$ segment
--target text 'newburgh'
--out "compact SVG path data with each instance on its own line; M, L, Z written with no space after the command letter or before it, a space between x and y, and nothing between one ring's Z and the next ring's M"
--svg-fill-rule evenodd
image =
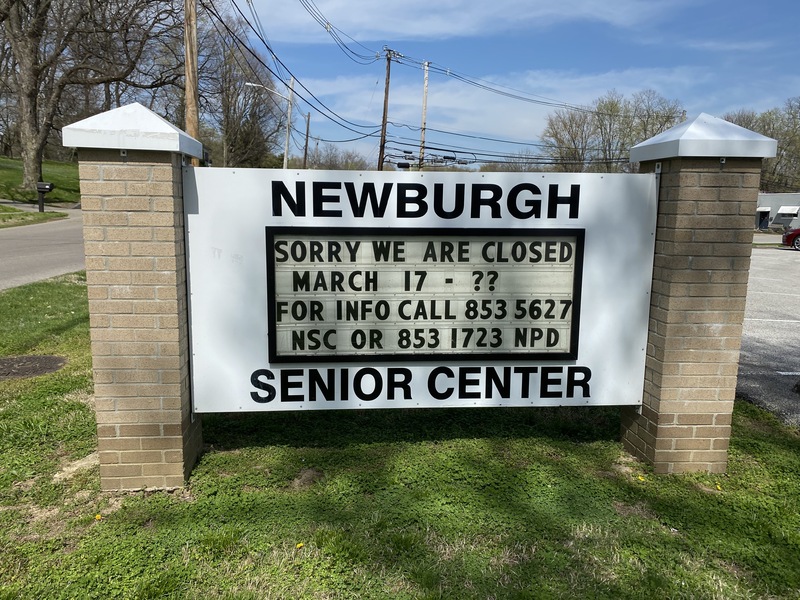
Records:
M275 180L272 184L272 212L275 217L283 216L285 207L294 217L337 218L346 217L365 218L423 218L431 212L441 219L455 219L466 215L473 219L551 219L562 218L577 219L579 215L580 185L572 184L567 195L561 195L558 184L549 184L546 197L536 184L525 182L517 184L506 191L502 186L490 183L458 183L447 187L442 183L435 183L430 186L421 183L365 182L359 185L353 182L327 181L296 181L293 193L283 181Z

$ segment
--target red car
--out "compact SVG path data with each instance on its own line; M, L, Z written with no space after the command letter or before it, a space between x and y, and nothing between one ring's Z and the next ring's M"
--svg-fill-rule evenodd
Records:
M800 228L795 229L790 229L784 232L782 238L782 244L786 246L790 246L797 250L800 250Z

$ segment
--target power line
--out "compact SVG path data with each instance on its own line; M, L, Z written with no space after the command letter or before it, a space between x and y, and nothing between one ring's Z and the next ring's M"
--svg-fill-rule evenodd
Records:
M246 0L247 3L256 26L255 31L269 43L269 39L267 36L258 14L253 3L253 0ZM270 52L270 56L275 67L278 72L282 71L281 66L275 55ZM286 75L284 72L280 78L282 81L286 79Z
M495 142L513 145L532 146L544 146L544 144L539 144L531 142L514 140L510 140L499 138L454 132L430 127L426 127L426 132L434 132L452 136L491 142ZM406 128L415 131L421 131L421 126L411 125L390 121L391 124L399 128Z
M336 124L355 133L360 133L365 137L373 137L377 132L366 133L357 131L351 127L364 128L370 127L377 128L377 126L361 125L353 122L337 114L318 99L292 72L276 55L268 42L248 18L243 13L237 4L232 2L240 16L281 67L297 81L301 88L307 92L324 110L317 108L307 99L296 91L296 95L312 108ZM526 146L538 145L530 142L525 142L465 134L433 128L427 128L427 130L444 134L488 141ZM265 64L258 55L253 52L222 20L218 12L214 9L215 16L222 21L223 26L235 37L240 45L245 45L246 49L277 78L282 81L281 77ZM386 50L392 54L390 60L408 58L399 53ZM393 126L400 126L418 130L417 126L413 126L392 122ZM205 0L209 2L213 7L213 0ZM317 20L324 22L324 16ZM391 134L387 134L388 137L396 137ZM347 124L343 125L337 119Z
M570 103L531 93L483 79L463 74L450 68L431 62L412 58L394 51L392 59L398 64L425 70L426 63L429 69L462 82L473 87L513 99L528 103L603 116L615 116L611 114L594 108ZM335 26L321 12L312 0L297 0L309 13L331 36L346 55L360 64L368 65L380 60L380 54L375 51L364 46ZM340 39L343 35L371 54L363 56L354 51ZM680 113L669 112L664 116L677 117Z
M296 91L295 95L308 105L312 109L341 127L363 136L366 132L355 128L366 129L375 129L377 125L364 125L352 122L333 111L318 98L299 80L295 76L295 79L302 89L312 98L313 102L300 93ZM201 0L203 6L213 18L217 20L236 41L239 46L245 50L277 79L285 84L284 80L255 52L250 47L225 21L214 5L214 0ZM241 11L234 1L234 7L248 26L269 51L277 62L292 76L294 76L290 69L277 57L265 39L260 36L253 25Z
M344 143L375 137L380 130L374 125L366 125L353 122L338 114L325 104L299 80L295 77L298 84L313 101L309 99L301 93L295 92L296 96L305 102L308 106L335 124L359 135L346 140L323 140L330 143ZM499 90L482 82L436 65L433 70L456 78L471 85L509 97L528 102L597 114L604 114L587 108L555 101L541 97L534 98L524 96L519 93ZM258 54L254 52L244 40L228 26L213 4L213 0L206 0L204 5L211 15L221 23L238 44L250 54L274 76L283 83L283 78L265 63ZM538 143L504 139L493 137L455 132L434 128L426 128L427 131L444 135L489 142L531 147L551 147ZM294 77L293 73L275 53L259 25L253 25L234 0L233 5L242 19L263 45L267 48L277 67ZM440 144L441 151L456 152L505 159L519 160L519 156L495 152L487 152L479 148L468 148L447 144ZM341 35L351 38L330 24L311 0L300 0L311 14L330 31L335 31L341 41ZM387 49L388 60L411 65L422 64L419 62ZM407 138L387 132L387 138L403 145L408 145L401 141ZM389 122L395 127L403 127L419 131L419 127L396 122ZM352 56L366 57L354 51L348 53ZM370 62L377 60L370 57Z
M428 61L430 70L462 82L473 87L516 100L533 104L589 113L596 113L593 109L543 97L529 94L520 90L499 85L495 83L461 74L451 69ZM410 58L400 54L397 63L422 69L425 61Z
M267 40L261 36L234 0L232 4L240 16L283 69L291 76L322 109L314 107L318 112L336 123L336 119L352 127L363 128L374 128L374 125L363 125L350 121L338 114L326 105L303 84L279 57L275 53ZM236 36L240 44L244 45L251 54L258 60L277 78L286 84L284 80L264 63L241 39ZM309 105L313 107L312 103L297 92L296 95ZM214 0L205 0L213 5ZM345 127L340 122L336 124Z
M299 0L301 5L327 32L336 44L349 59L361 65L368 65L380 60L380 53L372 50L364 46L336 27L325 17L316 5L313 0ZM341 36L346 37L369 53L368 55L360 54L352 49L347 43L343 41Z

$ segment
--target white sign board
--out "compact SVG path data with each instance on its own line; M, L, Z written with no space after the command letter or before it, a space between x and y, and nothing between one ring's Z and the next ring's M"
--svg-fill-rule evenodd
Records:
M346 172L186 168L184 173L194 410L200 412L327 409L481 406L631 405L641 404L656 218L656 186L654 175Z

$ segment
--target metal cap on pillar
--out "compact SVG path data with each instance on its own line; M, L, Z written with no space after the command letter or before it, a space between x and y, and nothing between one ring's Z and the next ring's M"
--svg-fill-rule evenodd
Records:
M771 158L776 156L777 141L724 120L701 112L696 118L688 120L632 147L630 153L630 162L641 162L683 157Z

